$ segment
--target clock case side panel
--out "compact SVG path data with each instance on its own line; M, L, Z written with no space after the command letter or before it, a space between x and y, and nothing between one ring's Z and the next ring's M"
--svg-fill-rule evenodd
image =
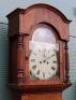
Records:
M19 31L19 16L18 12L14 12L16 13L12 13L12 14L7 16L8 20L8 26L9 24L8 28L8 32L9 42L9 49L10 47L9 51L10 53L9 57L10 55L9 60L10 61L9 68L9 81L8 79L9 83L9 84L14 83L16 83L16 75L17 71L16 73L17 58L17 48L16 50L17 46L17 40L15 38L15 33L16 35Z
M27 72L27 68L25 67L27 63L28 62L24 59L27 58L29 53L28 50L28 45L27 47L28 42L27 44L28 40L27 39L28 33L24 33L20 30L26 29L24 27L24 19L28 19L26 18L24 18L24 13L25 11L20 9L16 9L16 10L7 16L9 20L9 32L8 32L10 44L10 65L9 72L10 70L9 80L9 84L24 84L24 82L28 76ZM20 59L21 54L22 56ZM23 38L22 40L20 39ZM26 57L23 56L25 55ZM26 76L25 74L26 71ZM25 37L26 35L26 39Z
M10 73L9 78L10 76L9 80L9 84L20 84L24 82L25 77L24 64L24 59L23 46L23 36L14 36L16 37L11 37L9 38L10 42L10 68L9 69Z
M9 27L8 32L9 40L10 44L9 42L10 50L10 58L9 73L10 73L9 76L9 84L22 84L20 83L24 82L25 73L24 72L24 64L23 66L24 62L23 49L23 40L24 34L20 33L19 29L20 27L20 13L24 13L22 11L20 12L18 8L17 10L13 12L7 16L9 20Z
M60 46L60 80L61 78L62 82L67 83L69 82L69 65L68 60L69 62L68 51L67 42L65 41L61 41L59 42Z
M9 81L8 79L9 83L9 84L14 83L16 83L16 69L17 61L16 63L17 59L17 54L16 56L17 52L16 47L17 49L16 41L13 41L10 37L9 39L9 43L10 41L9 47L10 45L9 49L10 47L9 53L10 51L9 59L10 63L9 61Z

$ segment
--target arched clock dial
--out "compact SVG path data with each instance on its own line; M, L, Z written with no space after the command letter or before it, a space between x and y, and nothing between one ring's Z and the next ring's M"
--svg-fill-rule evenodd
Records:
M57 54L57 47L56 38L54 32L51 27L48 26L44 24L40 24L40 25L33 33L32 39L33 40L29 41L29 48L31 52L30 54L29 61L29 68L31 75L30 74L31 78L31 79L35 79L46 80L50 79L54 76L56 75L58 67Z
M51 49L51 45L49 43L49 47L44 46L45 44L44 43L40 43L40 41L38 44L38 41L36 45L36 42L34 48L32 48L29 60L29 67L32 77L33 79L33 77L41 80L50 79L55 75L56 75L57 69L58 68L57 65L57 60L56 49L55 51L52 47Z

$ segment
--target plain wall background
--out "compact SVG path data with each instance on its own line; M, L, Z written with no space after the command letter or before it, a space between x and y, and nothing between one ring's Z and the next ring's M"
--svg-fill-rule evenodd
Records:
M67 16L67 18L72 20L72 24L71 22L69 30L70 30L70 35L72 35L75 37L70 37L69 47L70 57L70 72L69 74L71 82L73 82L73 84L70 88L66 89L63 93L63 99L66 100L76 100L76 84L75 86L76 78L76 74L75 76L76 70L76 45L75 47L76 41L76 37L75 39L76 33L76 19L74 13L74 9L76 6L76 1L74 0L70 1L72 0L37 0L39 1L35 0L0 0L0 22L8 23L8 21L6 17L5 16L9 13L15 9L20 7L21 8L25 8L33 4L38 3L46 3L51 5L59 9L63 14ZM0 24L0 100L12 100L12 94L9 88L8 87L7 82L8 84L8 62L9 48L8 43L9 45L8 40L8 25L4 24Z

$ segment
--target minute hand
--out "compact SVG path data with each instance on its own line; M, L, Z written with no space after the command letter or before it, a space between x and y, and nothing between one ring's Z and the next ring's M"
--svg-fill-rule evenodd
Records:
M45 60L50 59L56 55L51 55L51 56L46 58Z

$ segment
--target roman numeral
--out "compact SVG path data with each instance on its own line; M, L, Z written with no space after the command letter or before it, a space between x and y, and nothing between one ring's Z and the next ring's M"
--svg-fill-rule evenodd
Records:
M54 72L55 68L53 65L51 68Z
M57 61L53 61L53 63L57 63Z
M38 70L37 73L38 76L40 74L40 70Z
M35 62L35 59L31 59L31 62Z
M36 69L36 65L33 65L32 68L33 70Z
M45 73L43 71L43 78L45 78Z

